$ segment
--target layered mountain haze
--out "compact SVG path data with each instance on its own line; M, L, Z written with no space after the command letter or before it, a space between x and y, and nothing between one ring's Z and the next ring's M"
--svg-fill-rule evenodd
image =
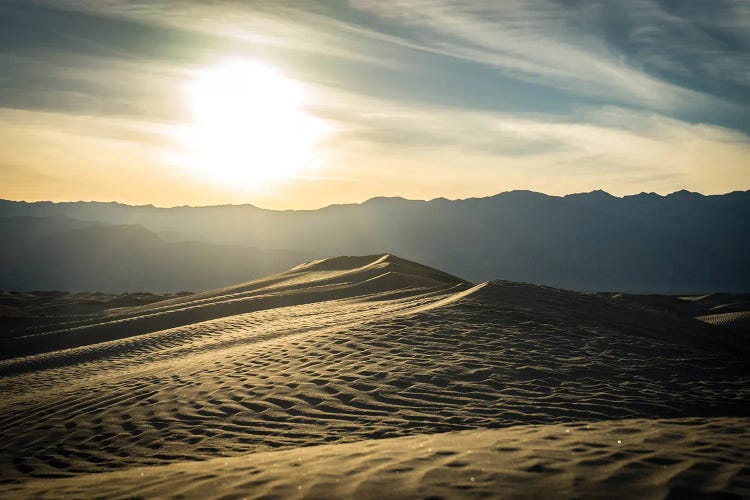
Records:
M675 313L619 298L503 281L474 284L432 268L388 254L315 260L276 275L220 289L35 326L1 341L0 382L0 483L10 496L38 497L66 495L118 497L176 495L224 497L380 496L386 484L391 495L469 497L506 491L510 496L532 494L529 484L558 488L570 495L605 493L610 487L631 495L750 494L750 477L743 438L750 423L750 380L747 341L709 324Z
M310 253L270 249L263 250L245 245L222 245L199 241L187 241L176 234L159 235L138 224L112 225L100 222L76 220L65 216L33 217L0 217L0 236L4 244L0 247L0 288L17 291L46 290L124 292L174 292L199 290L231 284L240 276L249 278L258 277L283 270L309 257Z
M0 217L39 217L62 216L105 224L138 224L150 231L213 244L250 246L272 252L267 258L275 263L265 267L266 273L248 266L238 269L238 275L253 277L282 270L290 259L279 256L277 248L297 253L298 259L343 254L367 254L388 251L477 282L498 279L522 281L585 291L609 291L647 293L749 292L750 284L750 191L710 196L682 191L666 196L643 194L619 198L600 191L561 197L516 190L491 197L456 200L411 201L399 198L375 198L361 204L333 206L310 211L271 211L247 205L235 206L161 208L101 203L50 203L0 202ZM215 283L191 287L187 277L174 277L172 285L165 276L158 289L163 291L198 290L232 283L215 273ZM17 271L16 288L67 288L50 277L44 280ZM152 289L129 273L130 280L108 279L108 291ZM190 261L192 273L205 272L216 260ZM71 278L66 287L81 290L90 285ZM44 268L44 259L54 259L53 254L44 254L35 268ZM113 269L117 268L117 259L111 259Z

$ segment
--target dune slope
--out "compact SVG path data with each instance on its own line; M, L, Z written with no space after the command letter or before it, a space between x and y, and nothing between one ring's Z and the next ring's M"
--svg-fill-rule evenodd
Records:
M509 282L494 282L476 286L444 273L389 255L327 259L302 265L286 273L224 289L112 312L109 316L7 342L18 353L0 363L0 482L18 493L81 487L104 488L89 473L125 470L124 475L143 466L176 467L175 463L246 455L288 449L355 441L367 451L382 445L384 465L398 458L393 444L366 443L372 439L532 424L593 423L617 419L704 418L696 426L717 430L716 441L707 432L704 446L687 439L681 441L678 462L690 469L693 457L724 441L722 427L741 428L746 420L720 420L727 417L750 417L750 375L744 362L747 350L720 337L720 330L699 321L646 310L606 297ZM166 492L174 477L192 478L191 490L222 476L212 461L205 475L164 468L164 483L143 491L113 475L113 481L134 494ZM738 448L729 447L720 472L730 480L709 490L746 488L747 469L736 468ZM415 491L434 480L404 470L405 492ZM228 493L238 492L244 462L234 462ZM488 488L505 484L502 474L482 478ZM559 469L576 476L576 460L560 462ZM607 478L611 472L604 463L595 477ZM500 435L480 434L488 447ZM360 454L352 448L340 448L340 454ZM497 467L511 466L496 454ZM625 464L614 450L612 464ZM650 432L636 423L634 434ZM670 482L669 473L656 479Z
M467 282L430 268L388 255L323 259L307 263L283 273L237 285L137 307L111 309L107 314L77 317L64 317L59 321L50 320L50 324L32 327L1 343L0 359L16 357L105 342L219 318L256 311L341 299L371 298L394 298L398 296L419 296L460 290L468 286Z
M154 467L142 467L119 472L86 475L54 481L34 481L8 489L8 493L36 498L85 497L94 491L109 498L186 496L192 498L382 498L387 494L404 498L471 498L494 497L555 498L608 498L619 495L642 498L712 497L741 498L750 490L750 466L742 462L750 453L750 418L698 419L630 420L515 427L498 430L477 430L320 446Z

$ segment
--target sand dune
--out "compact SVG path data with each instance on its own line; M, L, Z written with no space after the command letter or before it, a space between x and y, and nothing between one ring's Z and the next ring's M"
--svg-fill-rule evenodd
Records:
M571 494L596 493L629 485L631 494L675 495L688 489L749 495L748 469L741 466L746 449L737 441L747 435L747 419L726 417L750 417L750 374L747 369L747 347L724 339L716 328L699 321L644 309L612 298L509 282L493 282L475 286L445 273L388 255L326 259L305 264L281 274L227 288L126 309L2 342L5 359L0 363L0 483L10 494L152 495L177 493L177 485L190 495L320 495L327 487L334 496L395 494L468 495L505 491L522 496L545 484ZM619 433L639 442L630 452L590 444ZM409 446L433 443L454 454L422 456ZM463 477L486 462L487 472L474 487ZM553 439L566 428L575 429L576 442ZM295 456L314 463L304 470L294 466ZM468 449L482 449L485 458L467 458ZM651 420L697 417L687 421L659 422ZM597 431L583 438L586 423ZM296 477L309 478L299 491ZM425 434L468 431L432 437ZM194 460L215 460L195 466Z
M340 299L353 299L383 294L380 298L437 294L450 290L458 291L467 287L468 283L433 269L390 256L380 256L325 259L304 264L284 273L238 285L136 307L111 309L108 314L81 318L67 317L61 322L38 326L19 333L4 343L0 359L27 355L115 340L209 320L255 311Z
M7 489L9 494L38 498L85 497L93 491L109 498L160 497L182 495L193 498L382 498L386 493L403 498L471 498L496 497L571 498L609 498L617 496L652 498L719 495L723 498L742 497L750 490L750 466L743 462L750 454L750 418L725 418L719 419L631 420L514 427L498 430L477 430L320 446L155 467L144 467L104 474L88 474L56 481L33 481Z
M739 336L742 344L747 344L750 337L750 294L740 294L715 293L695 296L616 294L605 294L619 301L624 301L646 307L653 310L673 313L679 315L692 317L713 325L720 326L723 330Z

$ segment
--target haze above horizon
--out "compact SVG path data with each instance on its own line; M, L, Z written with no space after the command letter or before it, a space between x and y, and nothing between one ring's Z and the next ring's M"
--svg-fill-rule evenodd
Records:
M210 5L192 0L176 3L166 1L0 0L0 145L0 198L31 201L115 200L124 204L161 206L247 204L273 209L310 209L386 196L418 199L482 197L519 189L562 195L602 189L617 196L643 192L670 193L684 189L710 194L750 189L750 72L750 3L734 0L707 3L648 0L609 2L577 1L493 2L396 0L333 2L230 2Z

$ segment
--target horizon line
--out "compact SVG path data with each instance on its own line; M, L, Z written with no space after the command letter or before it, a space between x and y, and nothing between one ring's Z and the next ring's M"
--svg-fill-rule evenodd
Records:
M485 196L472 196L464 198L455 198L437 197L429 199L413 199L400 196L374 196L359 202L341 203L334 203L314 208L292 209L278 209L261 207L252 203L201 205L181 205L163 206L151 204L133 204L112 200L108 201L100 200L65 200L61 201L43 200L17 200L5 198L0 198L0 202L35 204L71 204L82 203L95 204L118 205L136 208L140 207L161 209L192 208L250 207L260 210L279 212L294 212L315 211L329 208L361 205L378 200L396 200L426 203L438 201L457 202L492 198L515 193L525 193L554 198L563 198L580 195L588 195L600 193L616 199L622 199L644 195L665 198L679 194L685 194L698 195L702 197L723 196L738 193L749 193L750 189L739 189L723 193L706 194L696 191L692 191L684 188L679 190L663 194L652 191L648 192L643 191L636 193L619 196L602 189L596 189L589 191L576 192L559 195L545 193L528 189L515 189Z

